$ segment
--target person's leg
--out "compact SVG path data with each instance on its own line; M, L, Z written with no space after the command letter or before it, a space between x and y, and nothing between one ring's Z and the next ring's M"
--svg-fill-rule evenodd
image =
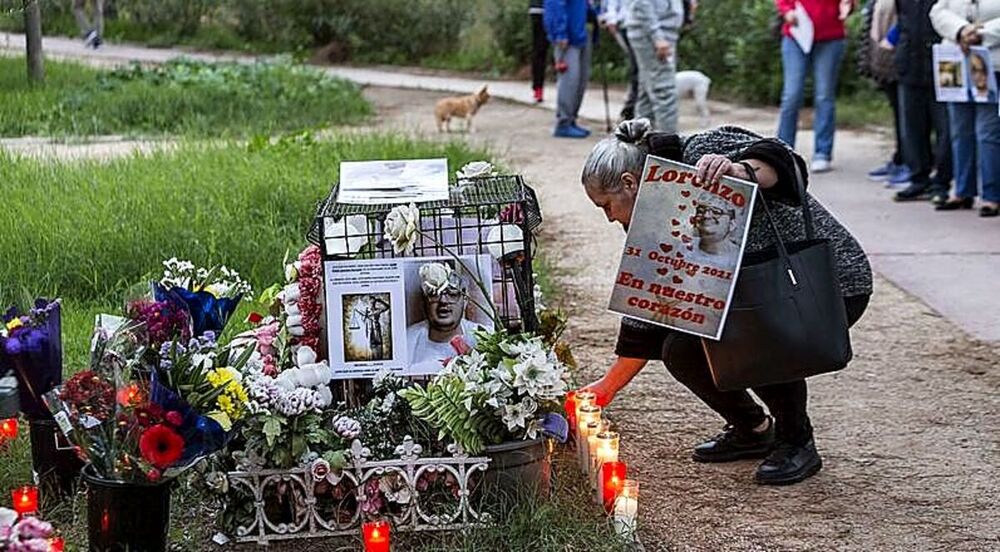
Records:
M590 35L581 50L580 61L580 73L574 98L573 123L575 125L590 78L592 59L592 48L593 44Z
M892 110L895 136L895 149L891 161L893 165L900 166L904 164L902 153L902 143L898 96L898 83L892 82L884 85L883 87Z
M650 92L654 107L655 118L654 127L657 130L670 133L677 133L679 114L676 81L676 70L673 56L663 62L657 61L653 75L653 82ZM676 51L676 42L671 47Z
M982 187L980 197L983 202L994 209L1000 201L1000 117L996 104L978 104L976 108L976 121L975 128L978 145L978 155Z
M836 92L839 70L845 47L843 38L836 40L816 42L811 53L814 72L815 105L814 128L814 159L820 159L831 160L834 142L835 128Z
M95 29L99 36L104 36L104 0L94 0L94 23Z
M930 105L935 99L922 87L899 83L899 94L900 121L903 139L903 157L911 172L911 185L893 196L898 201L925 199L929 191L932 156L930 145L931 122L930 117Z
M638 75L637 86L637 95L634 115L638 118L649 118L652 122L654 118L653 107L649 91L653 66L656 62L655 51L652 41L645 35L633 36L631 42L633 51L636 57Z
M664 345L662 357L665 365L673 377L691 391L705 404L721 416L727 423L740 430L749 431L766 420L766 416L761 406L755 402L747 391L720 391L712 379L705 354L699 338L685 334L676 333L669 336Z
M628 77L629 85L627 94L620 114L621 118L626 120L635 118L635 116L639 85L638 80L638 66L636 60L636 56L626 31L623 27L620 31L621 35L627 49L628 63Z
M933 87L927 87L927 95L929 102L929 115L934 129L933 164L935 173L932 179L930 192L935 201L942 201L946 198L950 188L954 170L950 133L950 123L946 104L935 101Z
M763 401L768 408L775 421L776 433L779 441L794 445L803 445L812 439L813 431L807 412L807 389L805 380L753 388L754 393Z
M955 180L954 199L973 199L976 195L978 174L976 159L976 143L975 104L949 103L947 107L950 121L950 132L953 160L953 172Z
M548 42L544 28L543 17L541 14L530 14L533 40L532 45L531 65L532 75L532 86L534 90L538 90L544 86L545 75L547 64L547 56Z
M82 36L86 36L89 33L94 30L90 23L85 11L86 0L73 0L72 9L74 16Z
M561 52L557 49L556 56L558 61L560 56L566 64L566 70L559 75L557 87L557 110L556 115L557 127L571 127L576 117L576 111L579 107L577 97L581 72L582 49L571 45L567 47L565 51Z
M795 144L799 112L803 99L803 93L807 68L809 63L809 58L801 49L794 40L783 36L781 46L783 77L783 86L777 136L794 149Z

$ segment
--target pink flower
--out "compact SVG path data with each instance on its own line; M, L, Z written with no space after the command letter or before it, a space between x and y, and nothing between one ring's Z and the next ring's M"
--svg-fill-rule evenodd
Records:
M176 411L171 411L166 414L165 418L167 422L176 427L180 427L183 423L184 419L180 412Z
M15 525L15 530L21 539L47 538L52 534L53 528L51 524L32 517L25 517L20 522Z

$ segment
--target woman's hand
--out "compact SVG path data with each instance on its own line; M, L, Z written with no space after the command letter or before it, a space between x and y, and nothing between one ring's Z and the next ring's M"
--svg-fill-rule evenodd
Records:
M621 389L610 382L607 377L604 377L584 387L581 391L590 391L596 393L596 402L599 406L604 407L608 405L614 398Z
M798 22L796 14L794 10L789 10L784 14L783 19L788 25L793 27L797 25Z
M958 43L963 52L967 55L971 47L982 44L983 38L981 34L982 26L980 25L970 23L960 30Z
M708 154L701 157L696 165L697 175L700 181L704 182L713 183L717 182L724 176L730 176L745 179L747 175L741 166L735 164L725 156L716 154Z
M671 56L671 43L666 40L656 40L654 43L655 51L657 59L661 62L666 62Z

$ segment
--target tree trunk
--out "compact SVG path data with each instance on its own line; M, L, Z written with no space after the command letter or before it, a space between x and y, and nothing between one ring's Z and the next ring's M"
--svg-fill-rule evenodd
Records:
M44 79L44 73L42 45L41 15L38 0L23 0L27 53L27 60L29 80L41 83Z

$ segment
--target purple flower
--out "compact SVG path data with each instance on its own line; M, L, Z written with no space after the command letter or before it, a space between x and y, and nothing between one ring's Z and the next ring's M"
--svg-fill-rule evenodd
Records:
M23 349L22 344L19 338L12 336L5 341L4 346L5 351L8 355L13 356L19 355Z
M28 352L36 353L42 351L48 339L46 333L41 330L33 328L27 332L23 342Z
M7 550L10 552L50 552L50 545L47 539L34 538L36 539L33 539L11 542Z
M15 529L22 539L47 538L52 534L53 528L51 524L32 517L24 517L15 527Z

